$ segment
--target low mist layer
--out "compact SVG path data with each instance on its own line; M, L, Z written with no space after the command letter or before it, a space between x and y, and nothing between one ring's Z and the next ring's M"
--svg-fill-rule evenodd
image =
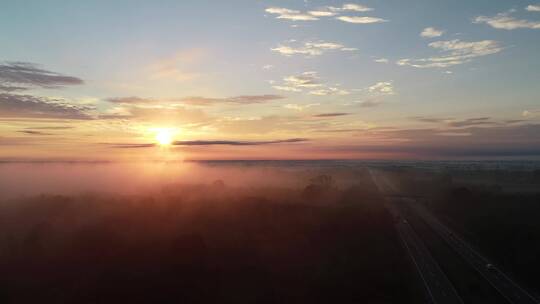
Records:
M33 303L37 301L91 303L100 302L222 302L229 303L324 302L414 302L416 295L413 273L392 226L392 219L382 206L380 194L365 169L280 168L259 166L223 166L178 163L162 164L13 164L1 166L3 198L0 205L0 271L5 275L0 290L0 300L10 303Z

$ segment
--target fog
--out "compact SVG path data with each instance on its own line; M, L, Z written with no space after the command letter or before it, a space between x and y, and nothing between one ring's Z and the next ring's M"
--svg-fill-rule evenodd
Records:
M302 182L301 178L302 172L286 171L274 168L254 167L213 166L184 162L149 162L145 163L9 163L0 165L0 192L2 198L11 198L19 196L29 196L39 194L74 194L89 193L140 194L161 190L165 186L172 184L207 184L219 179L226 181L227 185L247 187L266 186L298 186Z
M342 303L356 299L410 299L411 279L406 258L402 255L390 218L380 203L380 197L369 175L363 167L349 169L260 165L176 163L9 163L0 165L0 272L10 280L0 283L0 302L5 303L34 303L45 298L54 303L183 302L267 303L328 301L338 299Z

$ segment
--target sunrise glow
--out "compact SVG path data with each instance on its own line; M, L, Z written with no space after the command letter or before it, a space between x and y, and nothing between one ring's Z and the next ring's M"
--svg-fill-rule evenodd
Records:
M155 136L156 142L157 140L158 145L163 146L169 146L172 144L173 140L173 133L171 129L158 129L156 134Z

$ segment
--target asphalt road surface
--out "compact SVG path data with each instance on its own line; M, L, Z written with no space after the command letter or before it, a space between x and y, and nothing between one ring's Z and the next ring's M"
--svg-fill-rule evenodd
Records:
M462 258L473 268L510 303L517 304L540 304L535 298L463 239L436 218L419 203L409 200L410 209L415 213L434 231ZM421 275L434 303L462 303L460 302L445 302L441 297L444 291L445 295L449 295L450 287L446 286L444 272L439 269L442 274L435 275L431 274L435 269L436 261L431 257L428 249L423 246L422 242L404 219L405 217L399 213L401 211L392 204L392 198L387 198L387 208L396 218L400 219L400 223L396 224L396 228L407 246L409 253L415 262L418 260L422 262L416 265ZM370 170L371 175L376 185L383 194L403 197L404 195L386 178L380 173ZM461 301L459 297L453 301ZM450 285L452 284L446 279ZM438 283L433 284L432 281Z
M412 228L401 214L399 208L395 208L392 202L393 198L387 198L386 206L392 215L395 221L395 226L407 251L417 270L432 303L439 304L464 304L454 287L421 240L416 234ZM380 191L385 191L384 187L388 186L379 181L372 172L371 174L374 181Z
M435 231L464 259L474 268L502 295L511 303L520 304L536 304L540 303L535 298L486 258L459 236L436 218L428 211L424 207L417 203L411 203L410 205L415 212Z

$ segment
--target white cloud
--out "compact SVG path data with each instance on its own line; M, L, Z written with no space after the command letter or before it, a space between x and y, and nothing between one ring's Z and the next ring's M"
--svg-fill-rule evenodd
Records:
M377 17L369 17L349 16L338 16L340 17L335 18L344 22L359 24L366 24L377 23L386 22L388 21Z
M423 30L420 34L421 37L428 38L433 38L442 36L444 33L445 32L432 27L428 27L424 29Z
M348 48L341 44L331 42L320 41L316 42L307 42L302 45L297 47L282 45L271 49L271 50L279 53L286 56L290 56L294 55L299 54L310 56L316 56L321 55L325 52L331 50L350 51L354 51L358 49L354 48Z
M284 105L284 109L285 108L298 111L303 111L303 110L311 107L321 105L318 103L312 103L310 104L303 105L293 104L288 104Z
M262 69L267 70L273 69L275 67L273 65L267 64L269 65L264 65L262 68Z
M276 85L272 87L275 89L284 91L295 92L306 92L311 95L323 96L328 95L346 95L350 93L346 90L342 89L335 86L330 86L321 82L317 72L311 71L309 72L305 72L299 75L294 75L288 76L283 78L283 83L280 85Z
M381 63L389 63L389 60L385 58L377 58L379 59L375 59L374 62Z
M540 12L540 4L536 5L528 5L526 8L527 11L534 12Z
M507 13L500 13L495 16L491 17L483 16L479 16L473 19L473 23L479 24L483 23L487 24L492 27L498 29L512 30L521 28L536 29L540 29L540 22L536 21L532 21L521 19L517 19L511 16Z
M316 11L309 11L308 13L313 16L320 17L329 17L337 15L337 13L336 12L326 11L318 10L314 10Z
M474 58L497 53L503 50L503 49L497 41L489 40L476 41L472 42L462 41L458 39L446 41L438 41L429 43L429 46L435 49L441 50L444 54L439 56L417 59L402 59L397 61L396 64L402 66L410 66L418 68L443 68L461 64L471 61Z
M355 103L359 105L361 107L376 107L382 104L383 102L382 100L378 99L369 99L371 100L359 101L355 101Z
M275 85L277 86L272 86L274 89L283 91L296 92L300 92L303 90L294 87L284 86L279 86Z
M342 7L335 7L329 6L328 8L329 10L338 12L341 11L347 11L366 12L371 11L374 9L364 6L364 5L348 3L349 4L343 4Z
M285 19L297 21L311 21L318 20L318 18L312 15L300 12L300 11L283 8L275 7L271 7L264 10L268 13L277 15L276 19Z
M377 82L377 83L367 88L370 93L374 93L387 95L391 95L395 94L394 89L392 82Z
M347 91L336 87L324 87L326 88L310 91L309 94L312 95L322 96L331 95L346 95L351 94Z
M357 16L339 16L343 13L358 12L368 12L373 10L373 9L360 4L351 3L347 3L339 7L329 6L321 7L311 10L302 12L302 11L278 7L269 7L265 9L266 13L275 14L277 19L286 19L296 21L310 21L319 20L319 17L332 17L337 15L336 19L349 23L364 24L386 22L387 20L375 17L363 16L365 17ZM292 25L295 27L298 25Z

